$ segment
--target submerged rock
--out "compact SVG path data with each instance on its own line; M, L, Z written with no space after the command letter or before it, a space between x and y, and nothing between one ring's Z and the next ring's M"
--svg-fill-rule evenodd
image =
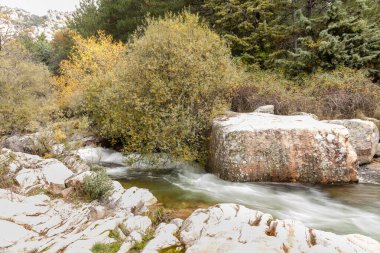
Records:
M344 120L334 120L324 121L324 122L341 125L347 128L351 136L351 141L353 145L358 156L358 160L359 164L363 164L370 163L376 153L377 148L379 141L379 131L377 127L374 123L370 121L366 121L358 119L346 119Z
M340 252L351 253L371 253L380 252L380 243L368 237L357 235L338 235L331 233L316 230L306 227L300 222L289 220L274 220L271 215L252 210L240 205L232 204L221 204L205 209L200 209L194 212L189 218L185 220L180 230L180 239L186 246L186 253L230 253L234 252L238 253L247 252L290 252L327 252L336 253Z
M226 180L243 182L252 181L295 182L328 184L333 183L340 183L357 182L357 156L350 141L349 131L343 126L330 124L318 121L309 116L283 116L259 113L234 113L214 120L211 134L209 170L213 173Z

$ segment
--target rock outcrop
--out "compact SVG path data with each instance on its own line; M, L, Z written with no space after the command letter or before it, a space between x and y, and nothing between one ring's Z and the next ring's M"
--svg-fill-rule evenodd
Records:
M370 253L380 252L380 244L376 241L370 238L359 235L338 235L305 227L302 223L290 220L275 220L270 214L266 214L246 208L244 206L232 204L220 204L206 209L200 209L194 212L189 218L184 221L180 231L180 239L186 246L186 253L231 253L254 252L279 252L277 253L289 252L322 253L322 252L335 253L341 252L350 253Z
M347 119L345 120L335 120L323 121L328 123L341 125L347 128L351 136L351 141L354 147L358 157L359 164L363 164L370 163L376 153L379 140L379 131L377 127L374 123L370 121L366 121L358 119Z
M146 216L149 206L154 204L158 201L148 190L136 188L124 189L119 182L113 180L113 189L108 198L101 201L95 200L90 203L64 200L56 196L52 198L44 194L44 191L33 191L41 188L47 190L51 193L66 196L64 192L71 189L80 188L85 176L91 175L91 171L80 172L76 174L59 161L55 159L45 159L38 156L12 151L8 149L0 149L0 158L2 173L7 173L17 184L8 189L0 189L0 252L10 253L19 252L64 252L68 253L89 252L95 243L115 243L122 239L130 247L139 242L152 226L151 220ZM121 237L116 239L112 233L116 233Z
M316 120L309 116L283 116L259 113L231 113L217 119L213 122L210 147L209 171L226 180L243 182L252 181L293 182L316 183L324 184L357 182L357 156L351 143L349 131L344 126L325 123Z

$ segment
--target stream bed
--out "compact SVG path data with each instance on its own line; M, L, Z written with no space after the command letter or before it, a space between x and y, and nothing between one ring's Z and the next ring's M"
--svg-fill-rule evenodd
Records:
M358 184L334 186L320 186L297 184L260 183L236 183L224 181L199 169L189 168L189 167L170 170L144 170L128 169L121 167L108 168L109 175L120 182L127 188L133 186L149 189L165 207L176 210L204 208L217 203L238 203L253 209L272 214L275 218L299 220L309 227L342 234L358 233L369 236L379 241L380 237L380 185L370 184Z
M185 210L187 214L198 208L206 208L211 205L219 203L234 203L241 204L252 209L272 214L274 218L283 219L291 219L300 221L308 227L341 234L359 233L380 241L380 185L365 183L329 186L323 186L302 184L264 183L235 183L222 180L215 176L207 173L201 168L187 164L165 164L165 169L152 169L143 161L135 166L126 165L125 158L121 153L101 148L91 148L77 151L79 155L89 163L99 163L106 167L108 175L119 182L126 188L133 186L149 189L164 207L176 210L179 214Z

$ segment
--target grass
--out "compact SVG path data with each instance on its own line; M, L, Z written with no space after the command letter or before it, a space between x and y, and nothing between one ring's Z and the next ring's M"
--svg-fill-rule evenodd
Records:
M121 246L121 242L115 242L113 243L106 244L102 243L96 243L91 249L92 252L95 253L117 253L119 250Z
M157 207L159 208L152 209L149 211L148 216L151 220L154 227L158 226L161 223L166 223L170 222L171 218L171 211L166 209L162 207Z
M185 245L184 247L183 245L177 246L175 245L173 246L159 250L159 253L185 253L186 251Z
M130 250L129 252L132 253L137 253L144 249L148 242L154 238L153 231L153 229L151 229L142 237L142 241L141 242L137 242Z
M11 154L10 156L1 161L0 162L0 188L2 188L4 189L12 187L16 183L13 178L9 175L9 166L12 161L14 158Z

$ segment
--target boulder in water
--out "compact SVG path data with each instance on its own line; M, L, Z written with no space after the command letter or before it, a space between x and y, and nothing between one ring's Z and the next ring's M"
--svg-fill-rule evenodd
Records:
M351 143L349 131L344 126L325 123L306 115L294 116L284 116L259 113L231 113L216 119L213 123L210 146L209 171L226 180L243 182L252 181L320 183L324 184L357 182L357 156Z
M358 160L359 164L363 164L370 163L376 153L378 142L379 144L379 131L377 127L373 122L357 119L346 119L344 120L334 120L324 121L324 122L341 125L347 128L351 136L351 141L353 145L358 156Z

